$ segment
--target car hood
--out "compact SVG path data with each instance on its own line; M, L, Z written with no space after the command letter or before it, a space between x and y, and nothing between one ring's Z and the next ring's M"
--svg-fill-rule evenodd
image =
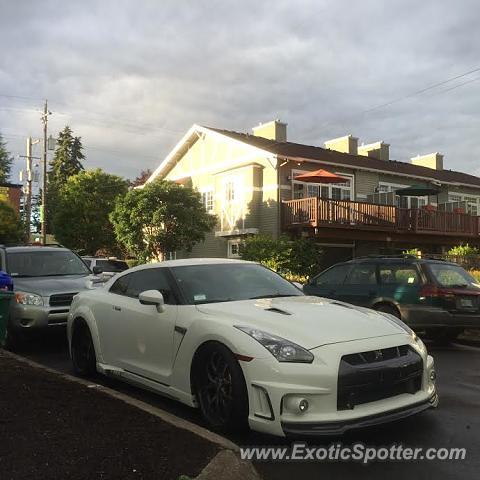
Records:
M242 301L197 305L197 309L205 314L226 317L235 325L244 326L250 326L287 339L309 349L328 344L391 335L406 333L404 329L388 319L382 314L366 308L358 307L349 304L328 299L310 296L298 296L292 297Z
M89 275L65 275L67 276L43 277L28 277L30 278L13 277L14 286L14 290L35 293L44 297L48 297L52 294L71 293L75 293L87 289L86 281Z

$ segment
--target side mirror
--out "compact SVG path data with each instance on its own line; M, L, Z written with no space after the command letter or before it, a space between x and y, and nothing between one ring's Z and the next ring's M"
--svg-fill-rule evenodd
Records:
M147 290L139 294L139 302L143 305L151 305L156 306L158 312L161 313L165 310L165 306L164 299L163 295L157 290Z
M103 273L103 269L99 266L94 266L92 269L93 274L98 275L102 273Z
M294 285L301 290L303 290L303 285L301 283L297 282L292 282L293 284Z

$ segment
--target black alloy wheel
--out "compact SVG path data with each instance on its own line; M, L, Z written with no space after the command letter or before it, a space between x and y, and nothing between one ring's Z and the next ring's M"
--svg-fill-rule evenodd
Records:
M78 375L84 377L93 376L96 372L96 357L93 342L89 328L85 325L82 325L75 328L73 335L71 349L71 354L74 371Z
M208 347L198 359L196 374L196 393L202 415L211 428L222 431L227 431L244 429L247 425L248 409L248 396L242 370L237 360L231 352L221 344L214 344Z

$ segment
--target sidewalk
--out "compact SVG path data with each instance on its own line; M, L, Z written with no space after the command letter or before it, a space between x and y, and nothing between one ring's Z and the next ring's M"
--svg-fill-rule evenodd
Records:
M180 429L160 419L97 390L34 367L14 359L0 349L0 477L4 480L42 479L77 480L104 479L136 479L177 480L180 475L196 477L220 450L219 446L186 430Z

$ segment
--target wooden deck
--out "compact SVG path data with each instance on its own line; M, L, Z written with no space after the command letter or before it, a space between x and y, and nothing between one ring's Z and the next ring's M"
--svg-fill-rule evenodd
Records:
M288 229L296 227L310 227L319 229L323 227L353 229L373 230L384 232L388 231L401 233L405 232L423 234L454 235L460 237L479 237L480 231L480 217L467 214L438 211L431 211L423 209L407 209L389 205L381 205L361 202L326 199L311 196L311 198L283 201L282 208L283 228Z

